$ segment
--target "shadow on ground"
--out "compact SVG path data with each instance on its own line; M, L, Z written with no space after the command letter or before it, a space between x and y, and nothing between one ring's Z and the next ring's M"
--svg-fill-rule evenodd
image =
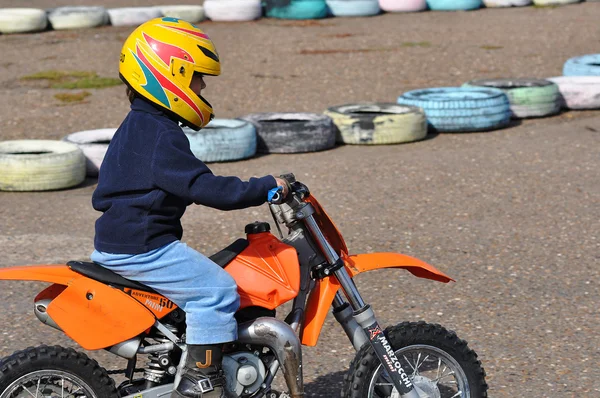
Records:
M305 385L306 398L326 397L328 398L339 397L341 390L344 376L347 371L338 371L340 372L331 373L321 376L320 376L313 381Z

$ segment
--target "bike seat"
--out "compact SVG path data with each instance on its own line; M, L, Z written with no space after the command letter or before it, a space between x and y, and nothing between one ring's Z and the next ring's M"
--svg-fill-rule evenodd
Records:
M127 279L119 275L97 263L92 262L70 261L66 264L74 271L95 280L111 285L121 286L144 291L156 293L152 288L138 282ZM249 242L245 239L240 238L235 241L222 250L209 257L213 262L224 268L239 254L249 246Z
M153 289L138 282L127 279L102 266L98 263L77 261L69 261L67 264L71 270L95 280L110 285L125 287L148 292L156 293Z

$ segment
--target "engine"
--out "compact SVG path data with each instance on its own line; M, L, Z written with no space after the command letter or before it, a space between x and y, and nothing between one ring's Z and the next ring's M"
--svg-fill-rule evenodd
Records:
M260 388L264 381L266 376L266 368L262 361L259 357L257 352L242 351L244 352L237 352L232 354L224 355L223 360L223 368L227 381L229 390L236 393L239 397L253 394Z

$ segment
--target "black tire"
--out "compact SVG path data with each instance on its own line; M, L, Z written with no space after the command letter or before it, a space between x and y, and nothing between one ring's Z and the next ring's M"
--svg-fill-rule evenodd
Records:
M239 118L250 122L255 126L257 134L257 153L293 153L314 152L334 148L336 137L332 119L328 116L322 114L308 113L255 113Z
M404 366L403 354L398 351L405 349L407 356L411 346L432 347L452 358L458 365L464 374L470 391L467 395L463 393L460 398L486 398L488 386L485 380L485 372L475 352L468 347L466 341L460 339L453 331L449 331L438 324L430 324L423 322L404 322L386 329L386 335L398 358ZM341 394L341 398L355 398L386 397L391 395L376 393L369 395L372 380L381 365L370 344L365 344L356 355L351 364L348 372L345 376ZM409 367L405 370L415 385L413 370ZM452 396L457 392L452 392L447 396ZM418 375L423 379L430 380L425 377Z
M52 385L51 377L70 377L79 384L82 381L88 391L85 396L91 398L88 393L97 398L118 398L119 396L115 387L115 382L99 364L85 355L72 349L55 346L38 346L15 352L11 355L0 360L0 398L6 398L30 396L25 391L25 395L20 394L18 386L14 382L21 381L26 381L28 377L39 376L39 380L48 380L42 385L46 389L58 389L59 385ZM46 374L38 374L34 372L46 372ZM38 389L34 385L28 389ZM42 397L50 394L46 391ZM34 384L37 379L30 379Z

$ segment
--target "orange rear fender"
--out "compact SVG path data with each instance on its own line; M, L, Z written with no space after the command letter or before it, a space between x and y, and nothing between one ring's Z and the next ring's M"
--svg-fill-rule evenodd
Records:
M378 269L391 268L404 268L417 277L429 279L446 283L454 280L432 266L416 258L397 253L370 253L347 256L342 255L346 268L352 277L364 272ZM340 287L338 282L333 276L325 279L318 281L308 297L304 322L301 332L302 345L312 346L316 345L323 325L336 293Z
M0 280L21 280L38 281L62 284L63 285L68 285L71 281L83 276L71 270L67 265L61 264L53 264L51 265L34 265L10 267L0 269Z

